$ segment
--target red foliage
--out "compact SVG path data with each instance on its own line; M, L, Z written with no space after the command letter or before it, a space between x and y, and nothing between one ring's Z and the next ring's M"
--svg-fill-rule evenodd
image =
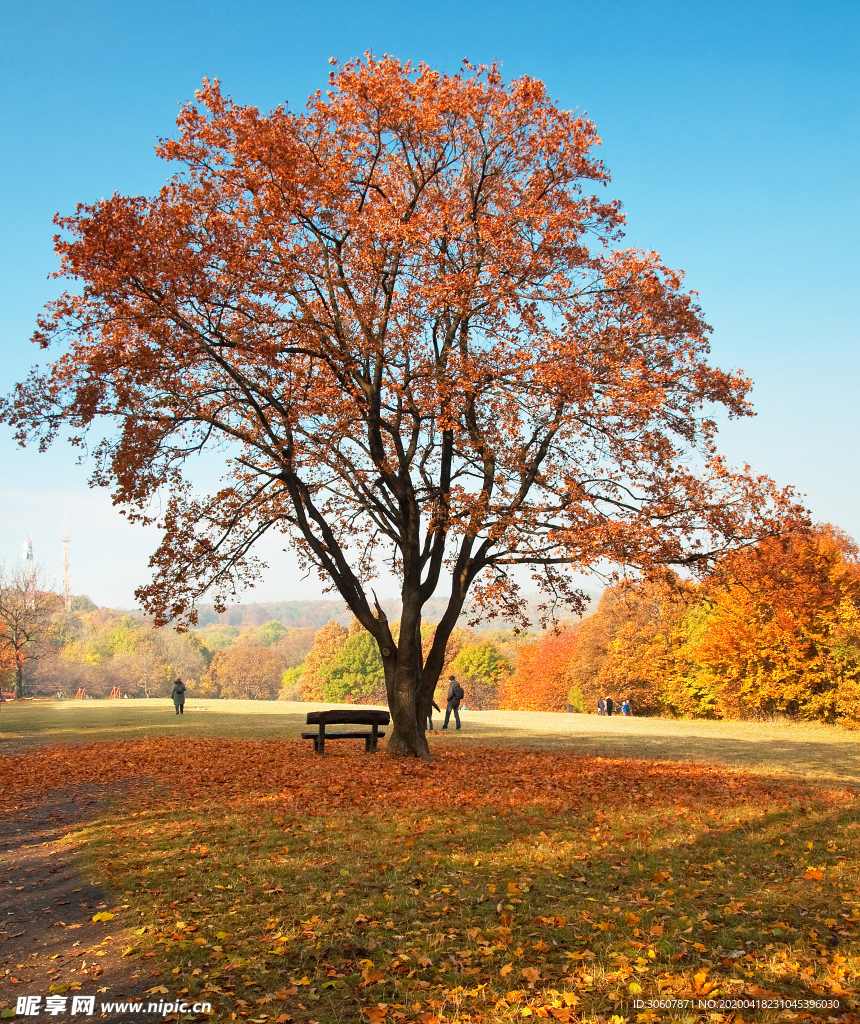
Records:
M491 806L500 813L512 807L541 806L554 812L573 813L586 801L599 800L602 805L648 794L671 800L697 802L708 799L732 806L779 793L786 799L792 786L759 779L749 772L688 762L662 762L586 757L517 748L471 746L468 751L450 750L445 743L436 744L433 762L365 755L357 748L343 747L320 759L307 742L284 740L169 739L165 738L71 745L53 745L0 760L6 782L2 794L4 810L40 803L44 792L90 784L156 783L153 798L164 804L185 807L192 802L253 803L264 797L301 809L304 814L324 815L338 808L396 807L433 809Z

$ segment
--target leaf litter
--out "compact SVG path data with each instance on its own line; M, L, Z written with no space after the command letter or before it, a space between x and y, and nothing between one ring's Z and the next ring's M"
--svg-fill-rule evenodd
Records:
M4 800L19 805L76 780L139 781L99 821L80 830L94 873L136 911L141 925L128 936L128 957L147 957L176 980L176 994L213 1001L218 1019L274 1022L398 1021L496 1023L535 1017L566 1021L729 1020L708 1001L803 1000L834 1005L805 1012L805 1019L853 1021L857 1000L860 834L856 794L709 765L597 758L508 747L439 748L432 764L365 755L345 748L320 759L296 741L152 740L42 748L17 759ZM692 1000L689 1009L653 1014L647 1001ZM797 1011L745 1011L759 1019L794 1019Z

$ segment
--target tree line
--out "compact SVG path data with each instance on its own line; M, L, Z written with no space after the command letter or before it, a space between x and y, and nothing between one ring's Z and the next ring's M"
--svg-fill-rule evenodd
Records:
M669 572L636 582L621 582L605 591L594 614L521 647L516 667L499 694L502 707L549 711L594 709L601 695L631 699L635 712L679 717L732 718L783 715L828 722L857 720L860 679L860 568L856 543L839 529L826 525L763 542L722 558L707 577L696 582Z
M827 525L764 541L723 558L705 580L684 579L672 571L607 587L593 613L540 632L455 628L448 640L443 678L454 672L466 688L466 703L475 708L532 711L593 711L601 694L630 699L636 714L681 717L735 718L781 714L828 722L855 720L860 690L860 562L856 543L839 529ZM142 616L97 607L88 598L75 598L66 612L58 596L30 581L16 592L7 573L0 588L3 668L10 682L17 672L31 694L71 693L82 687L92 696L107 696L115 686L131 696L165 696L177 675L188 682L192 696L386 704L385 673L377 643L355 618L348 627L332 620L320 628L285 626L277 620L241 627L216 623L183 632L153 625ZM43 616L42 633L31 625L16 657L12 637L21 633L22 608L30 601L30 617ZM430 650L437 626L421 624L421 648ZM391 623L392 636L399 637L400 622ZM19 609L10 624L8 609Z
M17 696L72 696L82 689L90 697L105 697L116 691L133 698L167 696L176 677L188 683L190 696L210 698L386 703L384 675L377 646L355 619L347 628L332 619L321 628L286 626L278 620L240 625L214 623L180 632L169 626L157 627L143 615L96 606L87 596L74 596L67 611L60 596L49 589L38 570L22 568L10 571L0 568L0 670L3 688L13 688ZM515 649L524 639L513 630L483 633L457 628L449 641L446 665L469 682L472 706L497 707L499 682L512 670ZM422 625L424 644L432 643L435 625ZM394 622L392 628L396 636L400 625Z

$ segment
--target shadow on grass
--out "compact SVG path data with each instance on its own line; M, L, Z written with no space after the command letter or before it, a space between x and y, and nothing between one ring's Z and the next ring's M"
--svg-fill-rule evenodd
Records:
M701 720L697 721L569 715L498 713L474 713L465 723L460 742L499 743L538 746L596 756L694 760L749 768L759 772L790 773L803 776L860 783L860 737L839 727L810 723L762 723Z

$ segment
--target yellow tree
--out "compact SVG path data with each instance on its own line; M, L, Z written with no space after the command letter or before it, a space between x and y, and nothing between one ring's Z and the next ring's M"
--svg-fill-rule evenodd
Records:
M691 598L689 586L673 575L637 582L626 581L606 589L595 612L579 625L579 640L568 670L571 686L583 697L586 707L595 708L600 695L611 696L617 704L629 697L636 712L646 713L661 709L665 704L663 691L667 667L674 654L674 629L686 611Z
M349 635L349 630L330 619L317 633L303 666L300 683L302 690L303 699L310 701L321 701L325 699L324 692L329 680L332 665L337 656L342 650Z
M482 710L497 706L500 685L512 672L512 664L500 651L496 644L488 639L462 647L450 666L459 677L465 677L466 699L469 705Z

